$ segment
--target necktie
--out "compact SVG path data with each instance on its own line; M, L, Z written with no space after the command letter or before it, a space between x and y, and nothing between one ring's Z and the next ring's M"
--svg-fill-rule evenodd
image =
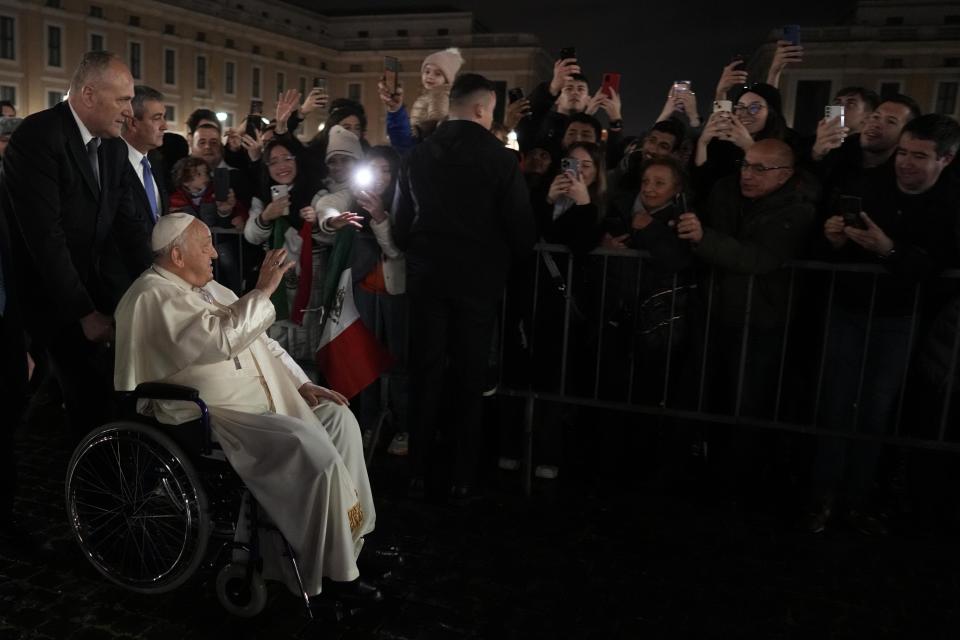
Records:
M158 217L159 211L154 185L154 180L148 158L144 156L141 161L143 173L143 184L151 210L152 219L155 223Z
M93 137L87 144L87 151L88 157L93 173L97 185L100 186L100 173L98 153L99 145L100 141L99 138Z

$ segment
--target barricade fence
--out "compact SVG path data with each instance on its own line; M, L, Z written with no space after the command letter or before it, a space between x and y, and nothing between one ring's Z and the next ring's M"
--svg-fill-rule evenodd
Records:
M771 273L749 274L691 266L668 273L640 251L598 249L586 255L574 255L563 245L539 244L536 260L515 274L504 299L499 333L500 395L523 400L523 484L529 493L533 465L534 417L539 403L547 402L649 415L696 423L736 425L947 451L960 451L956 404L960 326L960 269L952 269L918 283L892 276L883 266L796 260Z

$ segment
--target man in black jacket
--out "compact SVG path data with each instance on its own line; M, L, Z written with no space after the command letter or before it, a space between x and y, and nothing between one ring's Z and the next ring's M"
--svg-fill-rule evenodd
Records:
M85 54L70 83L69 100L27 118L14 134L4 156L0 201L10 227L13 264L23 304L26 327L47 345L75 434L84 433L109 416L111 404L113 356L108 352L114 333L111 313L124 292L122 282L136 276L152 262L147 236L135 213L129 179L127 147L119 137L124 120L132 116L133 79L122 59L105 51Z
M495 316L512 257L528 253L536 238L528 193L515 156L489 132L496 100L495 85L480 75L464 74L455 81L450 93L450 119L412 153L400 176L401 200L395 228L398 245L406 252L411 314L411 402L410 411L413 490L418 490L426 475L438 470L434 447L443 398L449 398L452 414L441 419L449 426L454 448L454 498L465 499L473 495L481 432L481 396ZM450 393L442 394L445 358L449 363Z
M891 180L872 179L865 190L860 222L834 214L824 223L824 234L838 261L880 264L890 273L875 280L854 273L837 275L830 321L820 420L822 426L838 431L883 434L891 428L910 355L911 331L918 284L957 264L958 249L954 232L960 213L960 188L946 169L956 156L960 142L960 124L946 116L931 114L914 119L903 128L895 156L895 178ZM848 523L865 534L882 534L886 529L870 512L869 494L874 482L881 446L874 441L848 442L839 438L821 438L813 475L816 503L807 526L812 533L822 532L836 507L842 502Z

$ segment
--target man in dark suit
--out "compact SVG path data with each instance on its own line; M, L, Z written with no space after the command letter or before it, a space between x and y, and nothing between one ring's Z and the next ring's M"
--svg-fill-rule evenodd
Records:
M122 136L128 147L128 161L135 178L131 180L134 203L138 214L149 236L158 217L166 213L168 205L163 166L153 166L147 155L150 151L161 146L166 128L165 107L163 94L147 86L139 85L134 88L134 95L131 105L134 116L125 123Z
M71 81L68 100L25 119L11 139L3 158L3 177L0 186L0 202L10 228L13 277L18 279L26 327L47 346L75 435L83 433L111 416L113 358L110 348L114 334L112 311L124 291L120 280L110 276L124 269L126 278L135 277L151 263L148 238L133 205L127 146L119 137L125 119L132 117L133 79L122 59L105 51L85 54Z

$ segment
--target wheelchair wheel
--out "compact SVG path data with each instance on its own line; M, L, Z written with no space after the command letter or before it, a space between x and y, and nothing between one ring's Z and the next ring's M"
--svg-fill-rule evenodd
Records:
M114 422L98 428L86 436L74 452L68 467L66 482L66 505L72 531L83 552L98 571L113 582L135 592L153 594L173 590L190 578L204 557L210 530L210 519L207 498L194 467L175 442L157 428L132 422Z
M241 617L254 617L263 611L267 600L267 593L265 581L258 571L251 572L248 579L246 563L231 562L222 568L217 576L216 585L216 591L218 599L223 607L231 614Z

